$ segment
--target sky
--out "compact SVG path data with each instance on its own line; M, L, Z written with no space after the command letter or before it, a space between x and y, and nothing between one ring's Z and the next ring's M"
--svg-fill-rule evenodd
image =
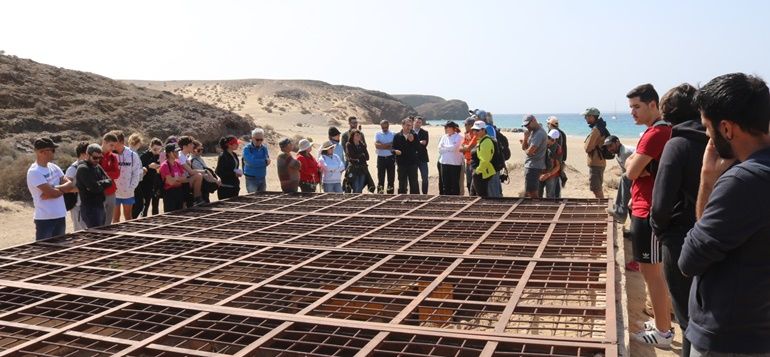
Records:
M704 84L719 74L741 71L770 79L770 20L770 1L507 1L399 0L377 1L356 0L202 1L144 1L60 1L11 0L2 3L4 17L0 23L0 49L9 54L61 67L86 71L118 79L173 80L205 79L210 80L258 78L279 79L312 79L382 91L392 94L427 94L466 101L473 108L483 108L496 113L575 113L593 105L605 112L628 110L625 93L638 84L652 83L661 94L678 83Z

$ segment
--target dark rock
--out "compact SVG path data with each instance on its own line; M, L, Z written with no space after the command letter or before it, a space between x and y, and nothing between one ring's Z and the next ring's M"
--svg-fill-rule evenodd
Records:
M460 121L465 119L468 115L468 106L466 102L459 100L445 100L441 97L424 95L393 95L403 102L414 107L417 112L427 120L438 119Z

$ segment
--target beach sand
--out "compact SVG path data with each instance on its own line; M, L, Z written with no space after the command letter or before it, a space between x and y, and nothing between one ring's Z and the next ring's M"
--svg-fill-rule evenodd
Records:
M33 209L31 204L0 200L0 244L0 248L32 242L34 238L34 224L32 220ZM588 187L588 169L583 149L583 137L570 136L568 132L568 160L565 164L569 180L562 192L562 197L593 198L593 194ZM324 118L310 118L306 116L287 116L269 123L278 132L287 137L299 136L309 138L314 142L313 155L316 156L319 145L326 141L328 127ZM524 134L506 132L505 134L511 145L512 157L507 163L509 168L510 182L503 185L504 197L520 197L524 191L523 166L525 156L520 147L519 140ZM628 314L634 331L641 329L641 322L649 318L642 313L646 294L643 280L640 273L626 271L626 288L628 292ZM429 152L430 156L430 184L429 193L438 194L438 175L436 171L437 145L444 132L443 127L425 126L430 134ZM630 347L632 356L678 356L681 345L681 330L676 326L677 334L672 352L645 346L632 342ZM620 171L615 161L611 160L605 171L604 196L613 200L616 190L607 186L609 181L617 181ZM364 125L362 130L368 143L371 159L376 157L373 144L375 133L380 130L379 125ZM280 187L275 166L274 159L267 176L267 188L271 191L279 191ZM376 180L376 159L369 161L370 172ZM210 155L205 158L211 167L216 164L216 155ZM624 144L635 145L638 138L620 139ZM617 254L629 258L630 245L627 240L624 254ZM278 152L277 147L270 147L271 158L276 158ZM400 125L391 124L391 130L396 131L400 130ZM247 191L242 181L241 195ZM618 260L618 265L622 268L626 262ZM72 231L71 223L68 218L68 232ZM216 201L216 194L212 194L211 199Z

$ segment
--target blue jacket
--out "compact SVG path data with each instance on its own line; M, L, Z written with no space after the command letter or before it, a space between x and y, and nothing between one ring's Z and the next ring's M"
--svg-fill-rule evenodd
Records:
M717 181L701 218L689 232L684 242L678 264L683 274L695 277L690 292L689 308L690 320L685 335L698 350L741 354L770 353L770 258L770 221L767 216L770 211L770 148L752 154L747 160L728 169Z
M253 143L249 143L244 148L242 158L244 175L254 177L262 178L266 176L267 161L269 158L269 153L267 148L264 144L258 148L253 145Z

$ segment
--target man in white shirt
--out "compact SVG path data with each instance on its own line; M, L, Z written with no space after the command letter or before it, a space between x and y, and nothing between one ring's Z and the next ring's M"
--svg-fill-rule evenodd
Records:
M34 209L34 220L36 228L36 241L65 234L66 229L66 208L63 193L72 189L72 183L64 175L60 167L52 163L57 145L49 138L35 139L34 145L36 160L29 168L27 174L27 185L33 199Z
M615 202L612 208L606 208L607 212L620 224L624 224L629 214L628 204L631 197L630 189L632 182L625 174L626 170L625 164L627 159L635 152L635 148L624 146L616 135L611 135L605 139L604 145L610 153L615 154L618 163L622 171Z
M120 171L120 176L115 182L117 189L115 193L116 203L113 213L107 212L105 214L113 214L112 222L116 223L120 221L121 209L122 208L124 219L129 221L132 217L132 212L135 201L134 191L143 177L143 172L141 160L138 154L125 146L125 137L122 131L116 130L111 132L119 139L115 142L114 152L118 159L118 164Z
M377 167L378 185L377 192L381 194L382 193L393 194L395 185L395 155L393 154L392 145L395 134L389 130L389 120L382 120L380 124L382 131L375 133L375 145L377 156ZM387 191L385 188L385 184L386 174L387 176Z

